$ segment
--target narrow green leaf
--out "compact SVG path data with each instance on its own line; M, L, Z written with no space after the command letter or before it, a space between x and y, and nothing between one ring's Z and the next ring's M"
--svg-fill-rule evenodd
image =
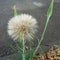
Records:
M17 13L16 7L15 5L13 9L14 13L14 17L15 16L19 15Z

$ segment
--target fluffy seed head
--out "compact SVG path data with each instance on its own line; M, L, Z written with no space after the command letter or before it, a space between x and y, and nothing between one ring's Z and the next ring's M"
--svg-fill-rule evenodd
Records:
M17 16L16 16L10 19L8 23L8 31L9 37L10 35L12 39L13 38L15 40L17 40L20 36L21 33L25 34L24 35L24 37L26 40L32 38L30 37L34 36L35 32L36 34L37 28L37 22L35 18L30 15L26 14L22 14Z

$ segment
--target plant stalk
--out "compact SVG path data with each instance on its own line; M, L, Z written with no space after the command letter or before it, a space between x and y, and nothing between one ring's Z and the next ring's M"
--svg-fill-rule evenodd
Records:
M34 56L38 50L41 46L40 46L44 38L45 33L49 22L51 15L52 17L53 10L53 6L54 0L52 0L52 1L49 7L47 14L47 18L46 22L42 35L40 40L34 52Z
M25 46L24 35L23 37L23 44L22 42L23 46L23 55L22 53L23 60L25 60Z
M40 40L38 45L35 51L34 52L34 56L36 52L37 52L38 48L42 47L40 46L42 41L43 41L45 32L49 21L49 18L48 18L46 23L45 26L44 30L41 37L41 40Z

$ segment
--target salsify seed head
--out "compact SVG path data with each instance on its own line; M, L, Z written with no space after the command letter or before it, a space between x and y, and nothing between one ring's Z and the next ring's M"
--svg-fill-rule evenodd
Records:
M38 25L37 24L37 20L35 18L28 14L20 14L22 15L18 15L10 19L8 23L8 35L12 37L10 38L13 38L13 40L17 40L19 38L21 33L25 34L24 35L25 40L26 39L30 39L33 35L34 37L35 32L36 33Z

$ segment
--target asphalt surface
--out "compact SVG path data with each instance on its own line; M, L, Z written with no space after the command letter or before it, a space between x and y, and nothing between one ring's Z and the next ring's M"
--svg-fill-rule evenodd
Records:
M13 1L9 0L8 1L6 0L7 1L1 0L0 1L0 46L5 45L6 47L8 43L9 44L14 43L10 40L13 40L8 36L7 29L7 24L10 18L13 17L13 6L16 5L17 7L18 12L19 14L23 13L27 13L32 15L33 16L37 19L39 28L37 34L35 35L39 38L40 38L43 31L44 25L45 25L46 17L47 10L50 3L50 1L45 1L45 4L43 0L41 0L42 4L42 6L40 5L38 6L37 4L36 6L32 4L32 1L31 1L28 3L26 3L26 0L24 4L21 4L24 2L20 1L21 2L14 0L16 1L12 0ZM44 39L42 43L42 49L45 51L47 51L51 46L55 44L59 44L60 46L60 2L59 4L60 1L58 0L57 0L54 5L54 11L49 23L46 31ZM10 58L11 58L11 60L13 60L13 59L16 60L13 58L15 58L15 54L13 55L6 56L5 54L5 57L0 57L0 60L6 60ZM3 54L3 50L1 48L0 50L2 50L2 54ZM35 37L35 41L36 43L36 39ZM37 45L37 44L38 43L34 44Z

